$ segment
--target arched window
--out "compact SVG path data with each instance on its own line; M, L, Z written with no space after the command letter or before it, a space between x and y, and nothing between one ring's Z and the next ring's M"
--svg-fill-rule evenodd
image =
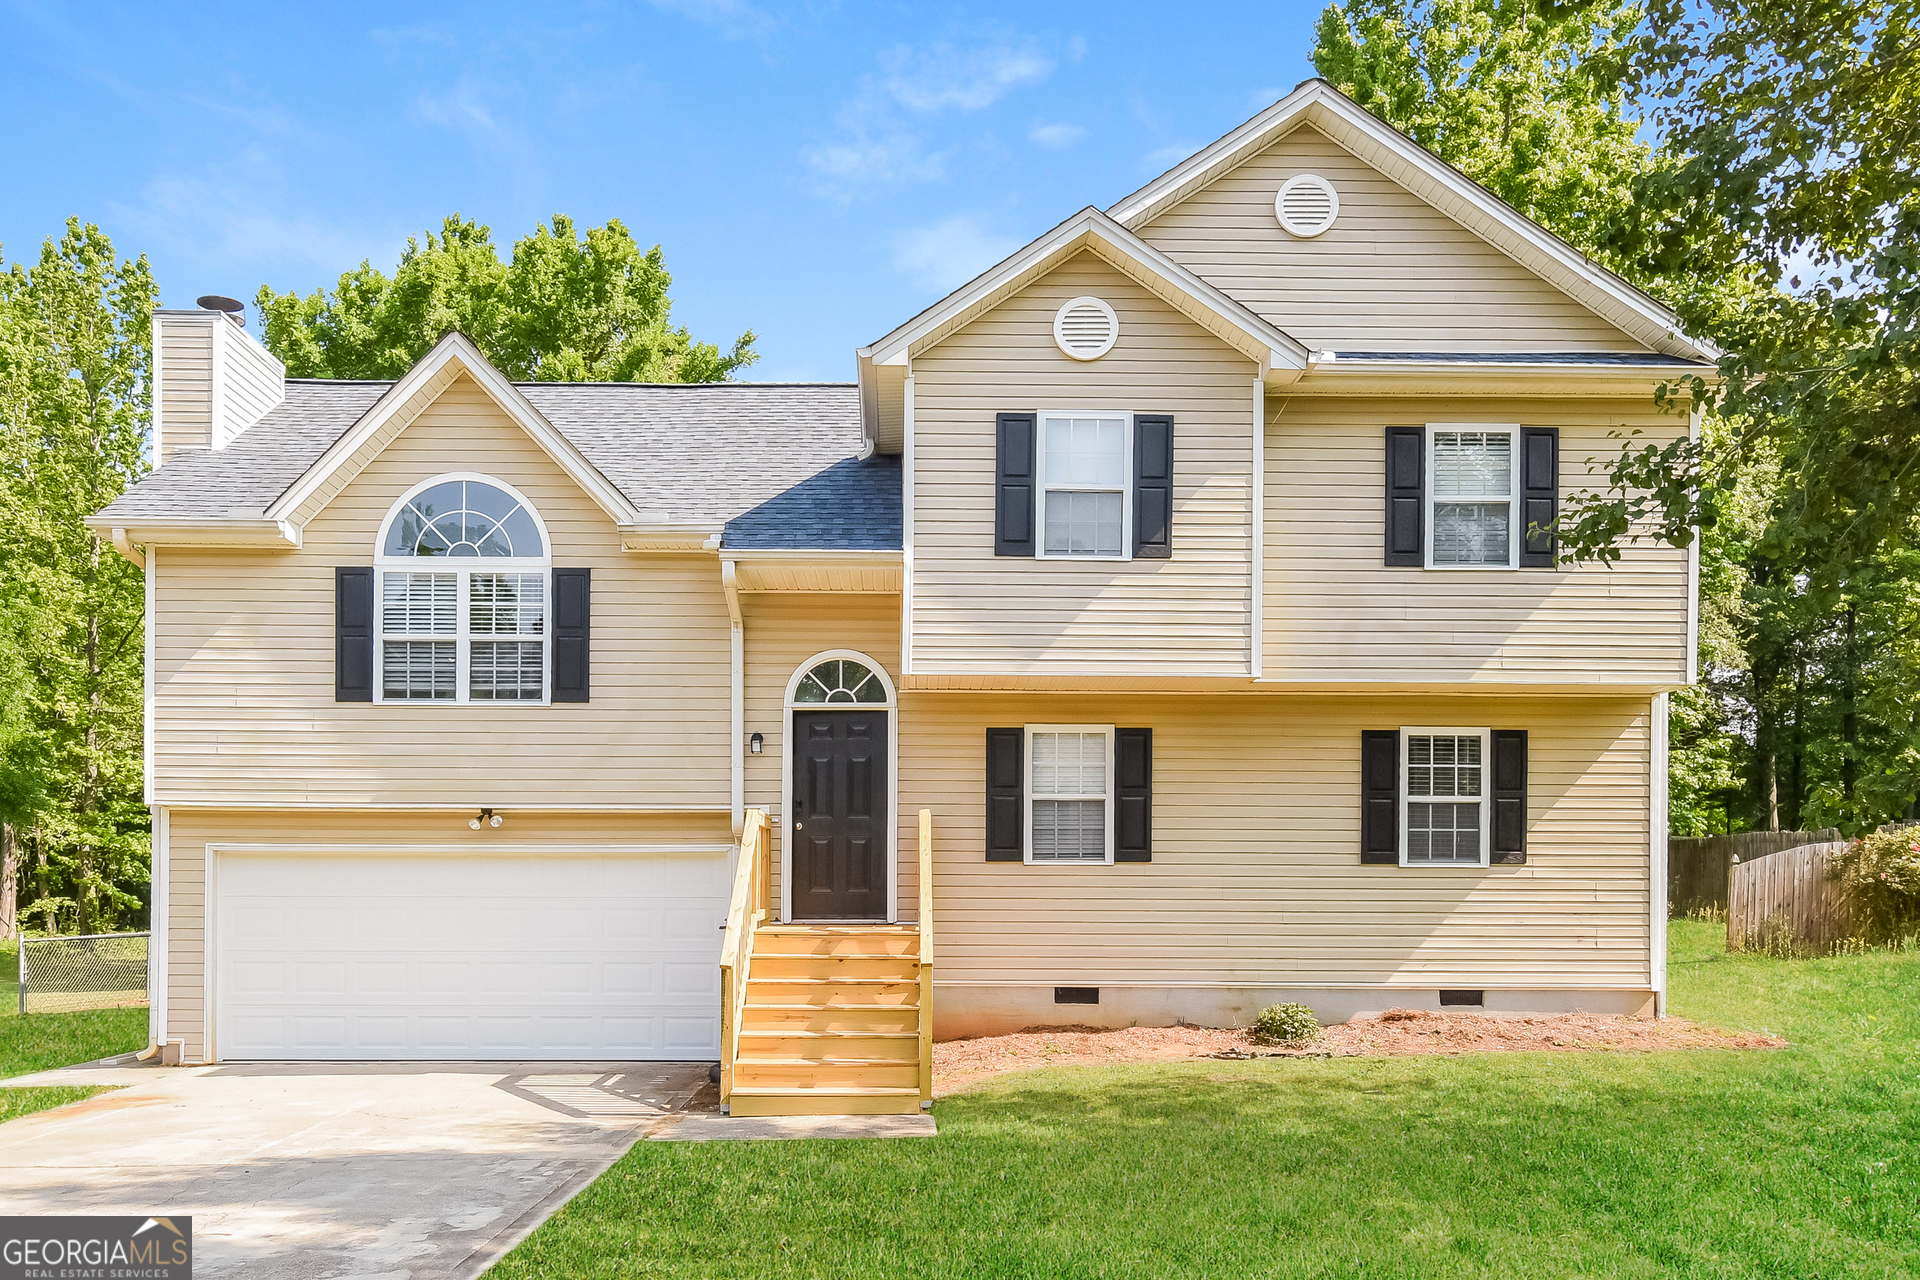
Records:
M464 475L437 478L415 487L396 504L383 525L376 557L379 689L381 701L542 702L548 698L549 647L548 624L548 540L538 515L520 494L495 479ZM425 558L443 562L430 569L420 564Z
M874 704L886 703L889 699L885 683L881 677L862 662L851 659L832 659L813 666L799 681L794 689L793 700L796 704L861 703Z

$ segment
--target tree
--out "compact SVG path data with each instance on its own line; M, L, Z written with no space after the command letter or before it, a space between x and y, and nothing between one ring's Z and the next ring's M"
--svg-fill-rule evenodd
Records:
M112 244L96 227L71 219L59 241L48 240L31 268L16 262L0 279L0 679L6 687L0 717L0 854L15 849L15 832L25 836L33 898L23 912L88 933L138 915L149 870L149 816L142 802L144 577L81 523L145 470L154 283L146 260L117 261Z
M669 275L659 245L644 253L618 219L577 236L572 220L560 214L514 244L509 262L501 262L488 228L455 215L444 220L440 235L410 240L391 279L367 262L341 276L331 294L318 290L304 298L262 286L257 296L266 344L296 377L394 378L402 375L451 328L463 332L506 374L515 380L698 382L724 381L757 359L751 330L736 339L727 353L670 325Z

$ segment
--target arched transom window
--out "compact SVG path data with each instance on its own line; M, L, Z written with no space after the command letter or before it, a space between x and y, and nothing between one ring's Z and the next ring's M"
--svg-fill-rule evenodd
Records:
M406 498L389 521L383 554L389 556L419 556L537 558L545 556L545 542L539 527L523 500L491 482L465 478L439 481Z
M798 704L863 703L884 703L888 701L888 693L883 679L863 663L852 659L833 659L816 664L797 683L792 700Z
M379 694L382 701L541 702L548 698L549 647L548 624L549 577L547 540L537 513L507 485L482 477L442 477L417 487L398 502L384 525L377 560ZM422 560L441 562L427 569Z

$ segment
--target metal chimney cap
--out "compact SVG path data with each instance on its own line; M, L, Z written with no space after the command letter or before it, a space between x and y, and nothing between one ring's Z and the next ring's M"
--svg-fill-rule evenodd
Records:
M245 304L236 299L219 295L205 295L196 299L196 305L203 309L233 314L243 312Z

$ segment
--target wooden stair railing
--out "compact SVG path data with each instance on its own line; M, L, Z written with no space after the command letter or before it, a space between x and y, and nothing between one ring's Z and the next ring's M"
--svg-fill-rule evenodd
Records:
M770 821L763 809L748 809L741 835L740 853L720 958L722 1016L720 1097L724 1108L731 1094L756 929L767 918L771 894Z
M933 950L932 812L919 814L919 918L914 923L775 923L770 921L770 827L763 812L754 810L746 826L721 962L723 1006L721 1084L722 1108L734 1116L913 1114L931 1106Z

